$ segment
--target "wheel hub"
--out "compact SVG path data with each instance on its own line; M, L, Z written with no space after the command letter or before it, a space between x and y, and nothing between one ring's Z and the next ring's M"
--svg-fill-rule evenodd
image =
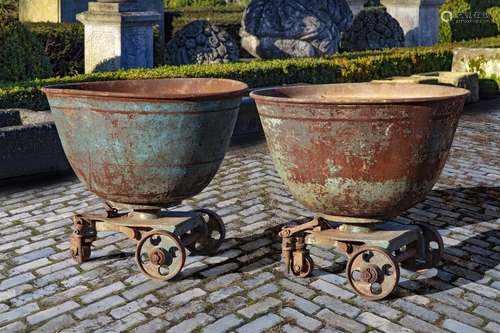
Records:
M379 276L378 271L376 267L372 265L369 265L362 268L360 276L361 281L368 283L373 283L378 281Z
M167 256L164 250L162 249L155 249L150 253L150 257L151 263L157 266L160 266L165 264L166 262Z

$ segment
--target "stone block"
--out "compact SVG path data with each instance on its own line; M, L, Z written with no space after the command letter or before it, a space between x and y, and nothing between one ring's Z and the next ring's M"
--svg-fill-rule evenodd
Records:
M0 128L5 127L13 126L17 126L22 124L20 114L18 111L3 110L5 111L0 111Z
M418 78L427 78L437 80L437 84L447 85L460 88L466 89L470 91L471 95L466 99L466 103L471 103L478 102L480 98L479 93L479 78L477 73L465 72L453 72L441 71L439 72L433 72L417 74L411 76Z
M78 14L77 19L85 25L85 72L89 73L97 71L111 71L120 69L141 68L153 68L153 25L159 21L160 17L158 13L150 11L136 11L141 9L136 3L90 3L88 11Z
M23 22L51 22L55 23L68 22L76 22L76 14L86 10L89 0L39 0L35 1L31 0L19 0L19 19Z
M469 90L472 94L466 99L466 103L478 102L480 98L479 93L479 77L477 73L459 72L440 72L438 80L442 84L447 84L451 85L455 87L462 88Z
M446 72L432 72L416 74L408 77L393 77L382 80L373 80L374 83L406 83L446 85L462 88L471 91L471 95L466 99L466 103L471 103L479 101L480 97L479 86L479 78L476 73L464 72Z
M70 169L57 133L54 123L41 123L24 126L13 126L0 128L0 179L3 179L49 172L66 171Z
M477 72L481 78L488 78L493 76L500 77L500 49L494 48L458 48L453 51L454 55L453 57L452 72Z
M262 126L258 114L255 102L252 98L248 97L244 97L241 103L238 117L233 134L236 137L240 136L251 135L259 133L262 133Z

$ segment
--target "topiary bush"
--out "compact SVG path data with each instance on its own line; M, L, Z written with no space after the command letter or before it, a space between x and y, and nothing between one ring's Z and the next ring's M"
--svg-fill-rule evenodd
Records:
M8 16L13 18L17 18L18 16L18 0L0 0L0 15L3 15Z
M498 33L497 25L493 22L490 16L487 12L481 11L471 11L458 14L450 23L452 35L451 37L453 41L471 40L472 39L496 36Z
M41 43L47 56L52 66L54 75L60 76L71 75L84 72L84 29L82 24L78 23L32 23L27 25L28 29L34 34Z
M448 42L466 40L495 36L500 33L500 27L496 24L489 8L500 6L500 0L446 0L440 9L439 42Z
M451 24L452 18L457 16L461 13L467 12L471 10L470 3L466 0L446 0L443 4L440 9L439 42L449 42L453 41L452 34ZM453 15L448 17L447 11Z
M21 23L15 19L4 14L0 14L0 82L10 82L34 79L35 78L43 78L51 76L52 72L50 64L41 44L35 36Z
M487 10L488 15L490 16L493 23L496 24L498 30L500 33L500 6L496 7L492 7Z

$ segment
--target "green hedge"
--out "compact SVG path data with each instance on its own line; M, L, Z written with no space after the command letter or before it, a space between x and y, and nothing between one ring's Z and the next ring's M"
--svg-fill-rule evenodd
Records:
M208 65L167 66L147 70L139 69L124 71L97 73L39 80L12 85L0 85L0 108L26 108L36 110L43 110L48 108L47 100L39 88L47 85L88 81L188 77L206 77L235 79L245 82L252 87L256 87L298 83L318 83L359 82L395 76L450 69L453 55L452 50L455 46L486 47L500 47L500 38L491 38L467 43L451 44L445 44L435 47L407 48L377 51L359 52L339 55L329 58L314 58L242 62L226 64Z
M498 31L500 31L500 6L498 7L492 7L487 10L487 12L490 16L492 20L493 23L496 24Z
M35 35L42 44L51 64L53 68L54 75L58 76L71 75L84 72L84 32L83 25L79 23L32 23L27 25L28 29L35 34Z
M82 24L78 23L25 23L25 25L36 37L40 41L53 69L54 76L62 76L73 75L84 72L84 28ZM154 54L155 66L164 65L164 45L159 44L160 38L158 29L155 26L154 33Z
M0 82L12 82L31 79L48 77L52 75L51 67L40 43L34 35L20 22L4 13L0 13Z
M225 0L165 0L165 8L191 7L221 7L226 5L226 4Z
M451 12L453 19L449 21L444 21L441 16L439 30L439 42L445 42L460 41L494 36L498 35L500 31L489 10L490 7L500 6L500 0L446 0L439 10L441 15L445 12Z
M0 15L5 15L13 18L17 18L18 16L18 0L0 0Z
M486 10L491 7L493 7L500 6L500 0L470 0L470 5L473 10Z

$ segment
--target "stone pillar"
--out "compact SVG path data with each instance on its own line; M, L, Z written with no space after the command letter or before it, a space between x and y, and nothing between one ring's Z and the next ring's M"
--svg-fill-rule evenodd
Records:
M52 22L56 23L67 22L76 22L76 15L87 10L90 0L19 0L19 18L21 22ZM159 27L161 32L164 32L164 4L163 0L140 0L141 7L146 11L155 11L160 14Z
M159 14L151 11L141 11L135 1L112 1L100 0L100 2L93 2L89 3L88 11L77 15L77 19L85 25L85 73L97 71L108 71L133 68L153 68L153 25L159 21Z
M439 13L439 9L445 0L381 0L381 3L387 8L387 12L397 20L402 27L405 34L405 46L411 47L416 46L429 46L438 43L439 23L440 18ZM355 16L361 10L366 0L347 0Z

